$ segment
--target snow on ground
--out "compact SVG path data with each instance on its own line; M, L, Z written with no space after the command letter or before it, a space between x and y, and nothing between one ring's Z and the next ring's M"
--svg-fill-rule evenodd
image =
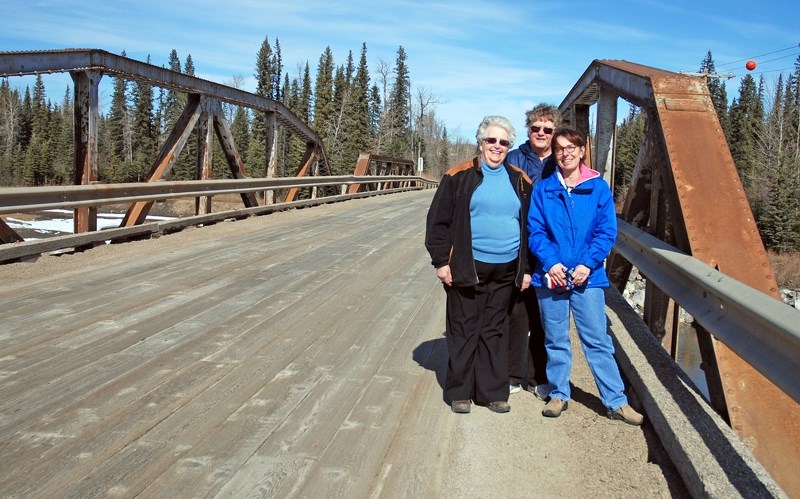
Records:
M9 227L22 234L26 241L36 240L41 238L29 236L33 234L40 234L44 238L57 235L72 234L74 230L73 210L43 210L38 218L26 220L11 217L4 219ZM97 224L98 230L119 227L124 214L118 213L97 213ZM147 221L169 220L173 217L147 216Z

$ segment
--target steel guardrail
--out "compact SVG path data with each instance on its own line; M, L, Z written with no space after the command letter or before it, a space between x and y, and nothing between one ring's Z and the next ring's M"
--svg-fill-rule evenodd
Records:
M639 270L641 274L668 295L707 330L765 376L795 401L800 403L800 310L795 309L720 272L701 261L656 238L618 218L618 236L614 249Z

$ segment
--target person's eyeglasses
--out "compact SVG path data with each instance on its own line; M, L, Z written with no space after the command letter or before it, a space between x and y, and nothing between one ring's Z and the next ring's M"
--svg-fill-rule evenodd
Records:
M510 142L508 140L504 139L498 139L494 137L489 137L484 139L485 142L493 145L499 142L499 144L503 147L508 147L510 146Z
M544 133L545 134L549 135L553 133L554 129L550 127L544 127L536 125L531 125L530 128L531 132L535 133L539 133L541 129Z
M565 153L572 154L576 151L577 147L577 146L571 144L563 147L555 147L554 150L555 154L558 155Z

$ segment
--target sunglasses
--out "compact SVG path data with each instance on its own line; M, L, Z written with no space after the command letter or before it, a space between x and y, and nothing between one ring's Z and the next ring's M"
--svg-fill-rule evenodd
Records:
M540 132L540 130L543 130L544 134L545 134L549 135L553 133L554 129L549 127L541 127L543 126L532 125L530 128L531 132L536 133Z
M489 144L493 145L499 142L499 144L503 147L508 147L510 146L510 142L508 140L504 139L498 139L494 137L489 137L484 139L485 142Z

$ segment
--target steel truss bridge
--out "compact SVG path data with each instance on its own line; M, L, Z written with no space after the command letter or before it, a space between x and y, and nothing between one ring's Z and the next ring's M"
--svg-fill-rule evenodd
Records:
M673 358L681 341L678 315L681 308L693 317L712 406L750 447L756 457L787 492L800 492L800 326L800 312L781 303L779 290L703 77L678 74L624 61L595 60L585 71L560 105L566 123L591 137L588 161L613 185L615 129L620 98L639 107L645 115L645 135L625 199L619 200L620 236L606 266L615 287L623 291L634 267L647 280L643 320ZM0 260L13 260L63 247L84 248L105 240L122 240L230 218L253 216L296 206L430 187L435 183L414 175L413 161L362 154L351 176L331 177L322 144L316 133L280 103L253 94L102 51L75 49L0 53L0 77L69 72L75 84L75 146L73 187L0 188L0 215L56 207L75 209L75 234L50 243L25 243L0 217ZM186 106L142 184L98 184L98 84L105 75L138 81L187 94ZM221 107L223 103L247 107L268 116L267 165L244 165ZM307 147L295 178L274 178L274 140L279 127L302 139ZM195 197L196 216L162 225L144 222L153 201L169 197ZM168 173L194 129L198 130L197 180L188 182L168 181ZM97 207L121 201L131 204L119 229L96 232ZM222 147L233 180L214 179L211 152L214 133ZM243 207L235 212L213 213L211 197L224 193L240 194ZM282 199L267 194L261 206L255 193L278 191L287 193ZM300 190L308 190L308 199L297 199ZM250 177L256 169L264 176Z

